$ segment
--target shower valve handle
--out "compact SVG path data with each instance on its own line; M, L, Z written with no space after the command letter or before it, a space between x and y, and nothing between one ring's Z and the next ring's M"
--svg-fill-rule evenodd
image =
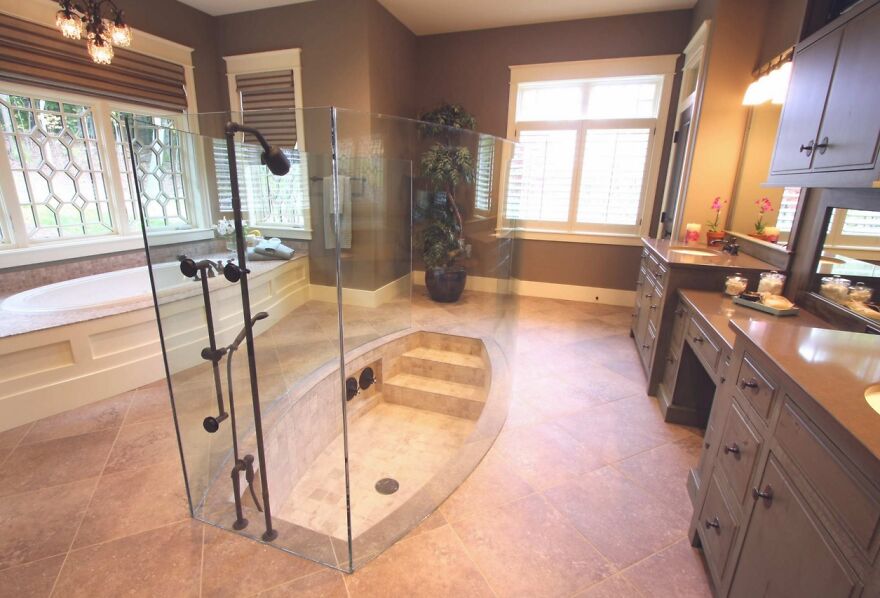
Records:
M214 433L218 431L221 422L228 418L228 414L224 412L215 417L210 416L206 417L203 421L203 427L206 431L210 433Z
M242 268L230 260L226 264L223 269L223 273L225 277L229 282L236 283L242 278L242 272L249 274L251 270L244 268Z

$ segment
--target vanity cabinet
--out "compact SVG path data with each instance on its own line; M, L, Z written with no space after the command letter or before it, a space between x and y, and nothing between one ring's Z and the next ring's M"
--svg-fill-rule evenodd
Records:
M775 185L814 187L868 187L880 185L880 164L877 159L880 148L880 105L875 97L880 86L880 2L866 1L798 45L795 52L789 89L781 115L768 183Z
M734 321L737 333L727 375L716 393L700 463L687 480L694 507L690 533L693 544L702 546L716 595L747 598L754 596L784 596L837 598L880 595L880 452L874 441L880 429L880 420L863 424L870 411L855 402L867 382L851 377L830 388L821 377L840 374L840 364L850 363L858 372L865 347L880 355L880 340L838 336L850 333L775 323ZM862 342L850 355L839 355L826 373L820 361L812 368L789 354L810 341L819 354ZM756 337L788 336L788 342L776 338L766 345L749 337L753 332ZM837 339L840 345L822 346L825 337ZM820 389L824 396L810 394L810 388Z

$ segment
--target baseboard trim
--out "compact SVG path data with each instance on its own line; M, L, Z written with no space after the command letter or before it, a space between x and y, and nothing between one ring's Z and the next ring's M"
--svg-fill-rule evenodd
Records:
M376 308L401 296L409 296L411 281L411 276L407 274L386 284L378 289L372 291L363 289L342 288L342 304L363 307ZM327 285L309 284L309 296L311 300L330 302L337 302L337 290L335 286Z
M631 307L635 302L635 291L533 281L514 279L502 279L468 275L466 285L467 290L505 294L510 293L522 296L559 299ZM414 284L424 286L424 271L413 271Z

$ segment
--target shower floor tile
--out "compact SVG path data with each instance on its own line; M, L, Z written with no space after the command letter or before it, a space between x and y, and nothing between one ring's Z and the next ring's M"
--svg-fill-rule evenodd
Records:
M349 443L352 516L352 536L356 537L393 512L409 499L455 455L475 425L474 421L399 405L381 402L351 423L349 430ZM278 511L280 519L345 540L347 536L345 483L342 437L339 437L317 458ZM384 478L394 478L401 485L393 495L382 495L375 488L376 482Z

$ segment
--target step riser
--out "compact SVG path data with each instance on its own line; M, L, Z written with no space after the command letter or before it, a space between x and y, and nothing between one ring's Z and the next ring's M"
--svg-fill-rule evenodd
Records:
M383 387L382 398L387 402L472 420L478 420L484 404L478 401L445 395L386 383Z
M431 334L422 335L421 345L433 349L448 351L472 355L481 355L482 351L482 344L477 340L449 335Z
M418 358L404 355L399 360L397 371L416 375L444 380L481 387L485 384L486 374L484 369Z

